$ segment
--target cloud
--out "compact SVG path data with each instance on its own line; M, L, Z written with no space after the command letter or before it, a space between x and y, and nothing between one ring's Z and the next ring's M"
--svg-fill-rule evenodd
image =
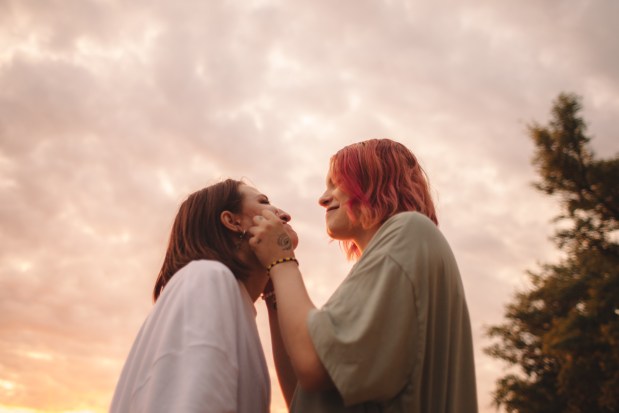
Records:
M181 201L191 192L225 177L247 178L290 214L302 240L298 252L310 294L318 305L326 300L350 268L336 242L331 244L323 230L323 212L318 205L330 156L344 145L370 137L393 137L414 150L427 172L436 195L441 225L459 261L474 322L482 409L486 409L493 381L502 371L481 353L483 325L501 320L503 306L516 289L526 285L524 271L558 255L547 239L557 204L530 188L535 176L529 161L533 150L526 127L531 121L546 122L552 100L563 90L582 94L595 150L602 156L618 153L614 130L619 108L617 30L612 20L618 6L609 2L549 2L526 6L483 0L435 4L403 1L280 2L61 1L7 0L0 2L0 254L0 394L6 405L52 410L105 409L128 348L150 306L150 291L161 262L171 222ZM264 312L259 310L261 336L268 341ZM274 385L274 406L282 406L281 396Z

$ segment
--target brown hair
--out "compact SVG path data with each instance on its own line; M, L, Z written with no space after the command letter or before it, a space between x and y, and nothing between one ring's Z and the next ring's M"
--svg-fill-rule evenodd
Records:
M249 268L238 259L236 254L237 248L230 230L226 228L220 220L220 216L223 211L229 211L235 213L241 213L242 196L238 187L243 183L232 179L228 179L193 193L182 203L174 221L164 261L156 281L153 292L153 300L156 301L164 287L176 272L193 260L206 259L219 261L228 267L237 278L244 279L248 276Z

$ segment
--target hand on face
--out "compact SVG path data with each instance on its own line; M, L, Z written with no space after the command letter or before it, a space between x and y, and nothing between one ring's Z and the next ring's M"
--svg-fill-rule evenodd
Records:
M260 216L258 215L253 218L254 225L247 231L252 235L248 243L261 263L265 268L278 259L290 257L294 257L294 250L298 244L298 237L295 231L286 223L282 221L279 217L269 210L265 209Z

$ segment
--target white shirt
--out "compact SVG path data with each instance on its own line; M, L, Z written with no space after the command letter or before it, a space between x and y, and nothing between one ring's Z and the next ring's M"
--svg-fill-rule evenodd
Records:
M270 403L270 380L255 321L256 310L243 284L237 280L226 266L216 261L199 260L191 262L176 273L161 294L139 332L121 374L110 409L110 413L169 412L257 413L268 412Z

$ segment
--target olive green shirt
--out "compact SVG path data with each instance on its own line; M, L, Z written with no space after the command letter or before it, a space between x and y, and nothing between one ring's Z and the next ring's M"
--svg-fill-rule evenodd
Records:
M380 228L345 280L322 308L311 312L307 321L310 334L318 355L337 389L320 392L308 392L298 387L291 408L293 413L378 412L439 413L477 413L476 387L471 327L461 279L454 256L447 242L434 223L425 216L416 212L402 212L388 219Z

